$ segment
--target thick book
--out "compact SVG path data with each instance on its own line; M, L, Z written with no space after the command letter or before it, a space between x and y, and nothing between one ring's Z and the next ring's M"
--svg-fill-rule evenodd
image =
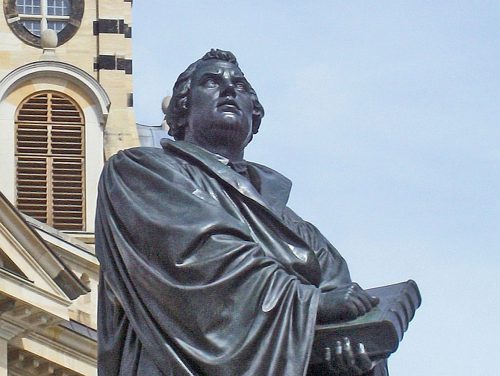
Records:
M371 295L376 296L380 299L380 303L368 313L354 320L316 326L311 359L311 363L319 363L323 361L326 347L330 347L334 353L336 342L348 336L352 345L356 346L360 343L364 344L367 353L372 360L386 358L396 350L408 326L421 302L421 297L417 285L413 280L409 281L366 290Z

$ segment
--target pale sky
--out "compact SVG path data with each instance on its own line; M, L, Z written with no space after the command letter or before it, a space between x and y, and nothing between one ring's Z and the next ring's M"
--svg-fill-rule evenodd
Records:
M391 376L489 375L498 373L495 357L498 352L496 337L500 336L500 294L496 284L500 282L500 38L500 1L307 1L149 0L134 2L133 38L134 48L134 99L137 121L144 124L158 124L162 121L161 100L170 93L178 74L212 47L230 50L237 56L241 68L255 89L266 111L260 130L247 150L246 158L274 168L294 181L290 206L305 219L315 224L347 259L353 279L366 288L413 279L419 284L424 301L397 352L390 359Z

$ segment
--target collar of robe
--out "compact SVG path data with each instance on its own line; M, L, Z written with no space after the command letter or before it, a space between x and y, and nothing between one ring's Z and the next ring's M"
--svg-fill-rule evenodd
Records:
M262 165L248 161L238 162L238 169L246 168L246 176L237 172L235 168L231 168L230 163L227 159L216 154L210 152L194 144L183 141L175 141L168 139L161 139L161 146L165 149L173 152L199 165L201 165L215 173L216 175L241 193L255 201L261 205L270 209L276 214L280 216L287 203L289 197L292 184L289 179L274 170Z

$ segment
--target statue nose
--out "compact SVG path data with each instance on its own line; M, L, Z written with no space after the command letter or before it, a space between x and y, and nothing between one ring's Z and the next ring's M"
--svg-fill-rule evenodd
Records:
M233 96L233 98L236 94L236 91L234 85L231 83L227 83L229 84L224 85L221 92L221 96Z

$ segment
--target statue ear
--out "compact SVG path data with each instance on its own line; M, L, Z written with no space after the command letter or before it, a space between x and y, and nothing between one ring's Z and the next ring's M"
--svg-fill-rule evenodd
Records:
M188 96L185 96L185 97L179 100L179 106L182 110L187 111L188 111L189 108L188 103Z

